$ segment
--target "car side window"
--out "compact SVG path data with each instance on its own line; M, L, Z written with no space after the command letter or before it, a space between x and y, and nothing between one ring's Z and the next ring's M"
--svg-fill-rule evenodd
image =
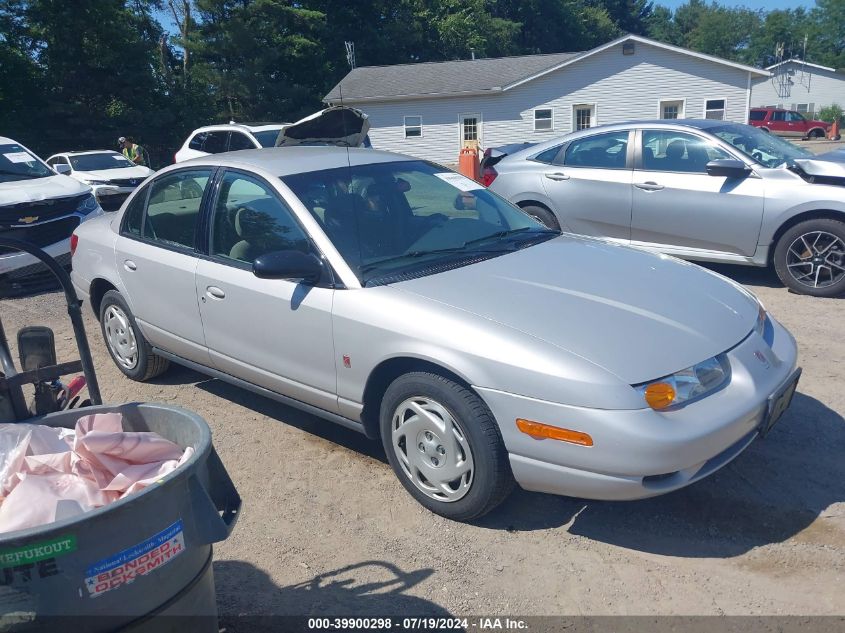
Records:
M734 158L713 143L695 135L669 130L644 130L642 134L642 162L644 170L655 171L691 173L706 173L706 164L712 160L719 159L729 159Z
M124 214L123 219L122 233L137 237L141 237L142 233L143 213L149 188L147 187L137 193Z
M203 147L202 151L213 154L225 152L227 149L229 131L211 131L206 138Z
M142 234L144 238L170 246L177 246L195 249L195 235L202 198L211 174L211 169L196 169L170 173L158 179L151 184L150 194Z
M584 137L572 141L568 146L563 157L563 165L568 166L607 169L625 169L627 161L627 151L629 135L628 130L623 130ZM560 157L554 163L560 165Z
M770 121L785 121L786 117L786 113L783 111L775 111L771 113Z
M308 238L291 211L268 185L253 177L237 172L229 171L222 179L212 221L211 254L222 258L250 264L260 255L276 251L297 250L308 253L312 251Z
M548 164L551 164L557 156L561 149L561 144L546 150L536 155L533 159L535 161Z
M255 145L244 133L232 131L230 136L229 147L229 151L233 151L249 149L255 149Z
M193 150L202 151L205 143L208 136L208 132L201 132L194 135L189 144L189 148Z
M805 119L800 113L791 111L787 113L787 120L790 122L803 122Z

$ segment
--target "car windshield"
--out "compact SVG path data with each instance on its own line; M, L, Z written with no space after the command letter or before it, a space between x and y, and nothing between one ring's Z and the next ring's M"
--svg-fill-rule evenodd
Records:
M263 148L274 147L281 128L276 128L255 132L252 133Z
M335 246L364 285L374 285L398 279L429 274L530 246L558 234L476 182L444 168L420 161L402 161L331 169L286 176L282 178L321 225Z
M132 167L135 165L120 154L107 152L87 154L68 157L74 171L96 171Z
M9 182L47 177L56 175L45 164L23 147L17 144L1 144L0 149L0 182Z
M707 130L762 165L770 168L777 167L793 159L813 156L810 152L776 136L751 126L726 125Z

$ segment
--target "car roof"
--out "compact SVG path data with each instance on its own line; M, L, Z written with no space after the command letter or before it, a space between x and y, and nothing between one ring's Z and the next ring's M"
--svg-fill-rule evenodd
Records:
M0 136L0 143L7 144L20 144L20 143L11 138L5 137Z
M195 129L191 134L192 136L199 132L225 130L235 130L257 132L272 129L278 129L289 123L279 122L281 123L260 123L256 124L242 123L230 123L212 124Z
M120 155L119 153L113 150L108 150L104 149L102 150L94 150L74 151L60 152L52 155L51 158L55 156L65 156L69 157L74 156L79 156L104 153L111 154Z
M363 148L350 148L331 146L293 146L228 152L204 156L178 163L178 167L193 165L204 165L242 167L254 167L268 171L278 176L282 176L334 168L379 163L406 161L418 161L419 159L396 153Z

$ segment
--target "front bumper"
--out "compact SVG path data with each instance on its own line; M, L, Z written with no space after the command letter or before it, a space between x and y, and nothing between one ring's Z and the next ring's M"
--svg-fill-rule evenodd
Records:
M498 421L514 475L520 486L527 490L591 499L628 500L651 497L684 487L711 474L738 456L758 435L758 428L767 413L769 396L778 391L792 376L797 364L797 347L792 334L771 318L771 347L756 331L727 353L733 371L729 384L713 394L674 411L660 412L649 409L627 410L588 409L529 398L490 389L475 387ZM587 433L593 438L594 446L587 447L549 439L535 439L520 432L514 423L518 417Z

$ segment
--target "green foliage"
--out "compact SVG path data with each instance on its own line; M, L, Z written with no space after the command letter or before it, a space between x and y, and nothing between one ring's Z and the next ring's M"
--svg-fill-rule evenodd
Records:
M711 0L689 0L674 12L652 0L77 0L0 0L0 134L14 137L42 154L77 148L113 147L118 135L132 135L147 148L156 166L167 162L190 130L205 124L232 119L290 121L321 107L321 97L349 71L343 42L354 41L357 65L379 65L485 57L587 50L626 33L642 34L673 44L763 67L773 63L776 45L784 42L786 56L801 56L807 36L807 61L845 69L845 0L817 0L816 8L770 11L729 8ZM174 12L179 23L175 29L170 23Z
M845 125L845 112L842 107L835 103L834 104L824 107L818 112L818 118L823 121L831 123L838 120L841 125Z

